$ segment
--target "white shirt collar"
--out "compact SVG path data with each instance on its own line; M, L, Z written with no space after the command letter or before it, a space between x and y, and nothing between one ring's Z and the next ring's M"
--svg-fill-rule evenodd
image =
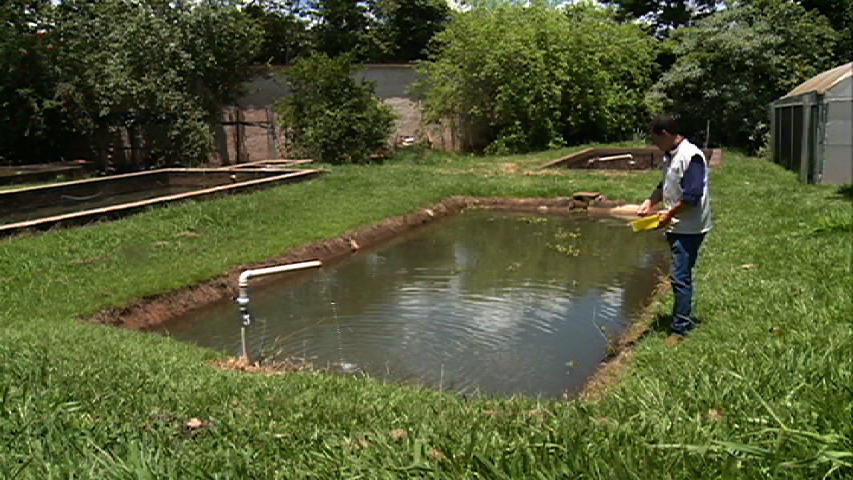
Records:
M682 140L672 149L667 152L670 156L674 157L677 153L681 146L685 144L686 140L686 138L682 138Z

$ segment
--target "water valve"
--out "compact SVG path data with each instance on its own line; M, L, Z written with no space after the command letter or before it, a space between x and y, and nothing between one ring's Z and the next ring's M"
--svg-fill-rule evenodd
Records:
M248 296L240 296L235 299L239 306L241 321L241 327L248 327L252 326L253 322L252 316L248 307L249 303L249 299Z

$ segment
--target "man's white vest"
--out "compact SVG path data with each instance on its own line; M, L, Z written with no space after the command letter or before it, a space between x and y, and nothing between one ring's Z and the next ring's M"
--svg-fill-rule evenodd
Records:
M672 223L664 230L667 232L683 234L696 234L708 232L713 226L711 210L710 185L710 168L702 150L684 138L675 149L665 154L664 161L663 204L668 209L674 207L683 197L683 191L682 180L692 159L696 155L700 156L705 165L704 185L702 197L698 205L688 205L673 218Z

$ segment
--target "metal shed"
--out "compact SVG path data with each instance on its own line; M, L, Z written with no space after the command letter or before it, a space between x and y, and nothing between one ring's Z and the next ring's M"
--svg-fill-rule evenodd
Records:
M853 182L853 63L848 63L822 73L803 83L771 105L771 148L773 161L799 173L801 181L809 183L846 184Z

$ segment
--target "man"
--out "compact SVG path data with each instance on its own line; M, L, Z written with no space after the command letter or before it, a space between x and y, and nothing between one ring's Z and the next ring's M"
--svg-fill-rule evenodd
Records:
M664 210L660 211L660 228L664 229L672 254L671 284L675 295L671 328L671 334L684 337L695 325L692 315L692 303L693 293L692 270L696 262L701 244L706 234L712 227L711 206L708 163L700 149L685 138L677 117L672 114L664 114L654 119L650 126L652 141L664 154L664 178L651 195L637 210L637 215L648 216L656 204L663 201Z

